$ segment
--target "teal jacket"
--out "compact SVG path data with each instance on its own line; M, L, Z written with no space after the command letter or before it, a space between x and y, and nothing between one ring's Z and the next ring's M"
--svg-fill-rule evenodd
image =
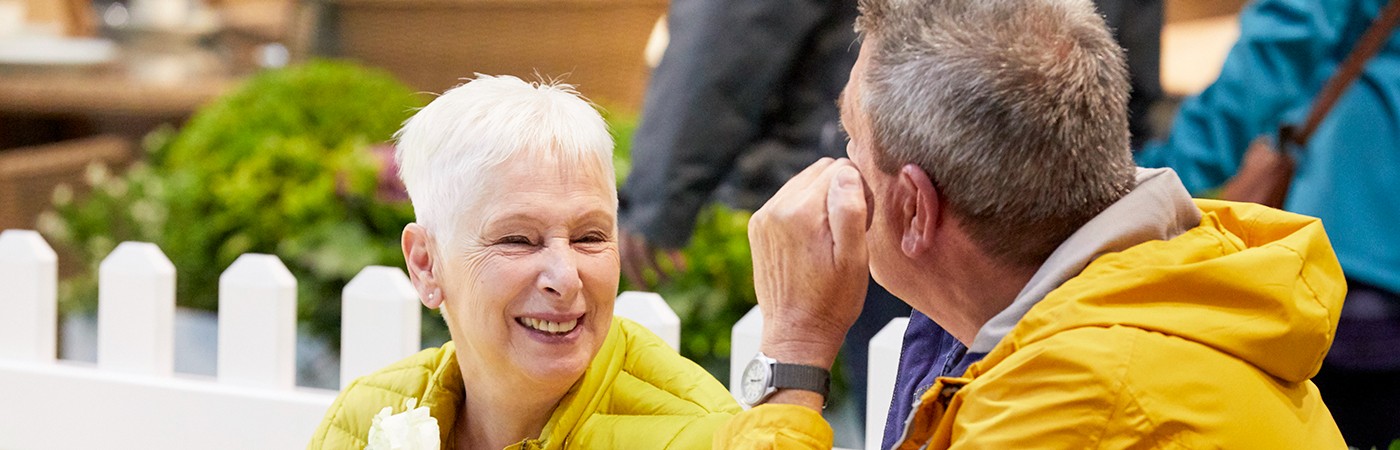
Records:
M1238 170L1245 150L1254 137L1274 132L1282 122L1303 123L1313 99L1388 0L1256 0L1241 14L1241 36L1229 54L1218 80L1198 96L1184 102L1167 139L1144 148L1136 157L1142 167L1173 167L1192 194L1199 196L1221 185ZM1342 97L1299 156L1298 168L1284 209L1321 218L1347 276L1400 294L1400 39L1392 35L1379 54L1366 65L1363 73Z

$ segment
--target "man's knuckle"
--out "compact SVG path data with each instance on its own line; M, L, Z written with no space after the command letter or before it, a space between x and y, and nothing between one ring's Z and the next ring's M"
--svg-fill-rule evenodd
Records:
M837 204L837 208L840 212L851 215L855 215L864 214L865 206L863 203L851 201L844 201Z

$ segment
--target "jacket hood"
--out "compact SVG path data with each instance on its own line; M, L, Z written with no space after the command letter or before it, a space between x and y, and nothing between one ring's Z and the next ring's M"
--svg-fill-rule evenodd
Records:
M1136 185L1131 191L1086 223L1057 247L1008 306L982 326L967 350L971 353L987 354L1013 329L1032 307L1044 299L1046 295L1074 277L1079 276L1090 263L1102 255L1126 250L1141 243L1156 240L1170 240L1201 224L1202 213L1182 184L1178 176L1170 169L1139 169L1136 174Z
M1171 239L1149 241L1118 252L1103 254L1033 307L1000 346L1019 348L1074 328L1128 326L1196 342L1249 363L1275 377L1292 382L1302 382L1316 374L1334 336L1346 288L1341 269L1319 219L1249 204L1204 200L1195 201L1203 214L1199 225ZM1008 352L994 350L988 361Z

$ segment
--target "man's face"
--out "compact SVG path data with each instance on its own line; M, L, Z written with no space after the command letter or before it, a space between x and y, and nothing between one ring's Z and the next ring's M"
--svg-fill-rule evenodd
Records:
M858 169L873 194L868 210L871 217L871 225L866 234L867 242L870 249L870 268L872 276L875 280L888 288L893 280L889 278L893 260L901 255L899 247L901 233L895 221L886 213L894 201L889 197L891 184L896 180L894 175L880 170L875 161L872 132L868 115L862 105L862 91L863 75L869 66L869 56L875 43L868 37L861 47L859 55L840 100L841 122L849 138L847 148L848 156Z

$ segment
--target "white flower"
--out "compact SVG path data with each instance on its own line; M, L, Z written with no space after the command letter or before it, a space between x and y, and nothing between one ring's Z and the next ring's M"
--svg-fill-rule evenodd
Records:
M110 176L110 172L107 166L99 162L95 161L90 163L85 169L84 178L89 186L97 187L105 183Z
M372 425L368 435L368 444L364 450L440 450L440 440L438 423L430 414L429 407L416 407L417 399L405 399L404 404L404 412L393 415L391 407L385 407L373 418Z

